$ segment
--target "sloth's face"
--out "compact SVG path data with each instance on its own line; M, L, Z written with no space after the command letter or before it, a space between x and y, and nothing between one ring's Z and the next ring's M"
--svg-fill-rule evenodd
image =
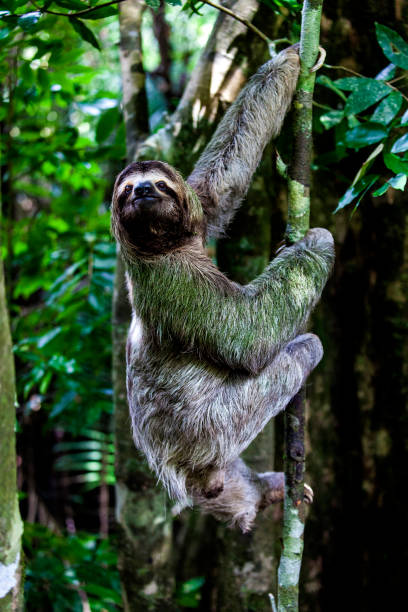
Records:
M162 218L177 215L177 210L179 202L179 197L177 194L178 187L170 177L162 172L153 169L144 173L136 172L129 173L117 187L117 197L119 213L122 219L127 221L127 224L134 222L144 224L151 222L158 221Z
M178 172L163 162L152 161L132 163L119 174L115 184L112 206L112 226L115 236L128 251L137 254L153 254L164 253L180 246L190 237L197 234L197 227L203 220L202 210L198 198L186 184Z

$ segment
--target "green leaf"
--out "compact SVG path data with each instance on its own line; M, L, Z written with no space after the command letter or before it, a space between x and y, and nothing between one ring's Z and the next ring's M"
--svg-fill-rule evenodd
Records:
M398 113L401 107L403 100L402 94L396 91L392 91L376 108L370 119L371 121L379 123L386 125L392 121Z
M370 154L360 168L352 184L354 185L365 175L367 171L371 166L376 157L381 153L384 148L384 144L382 143L376 147Z
M361 124L346 132L345 141L347 146L351 148L358 149L372 144L384 139L388 136L388 130L380 123L368 122Z
M160 0L146 0L146 4L155 10L157 10L160 6Z
M323 125L326 130L330 129L341 122L344 117L344 112L340 110L332 110L320 116L320 121Z
M404 69L408 69L408 44L403 40L401 36L392 29L378 23L376 23L376 33L378 42L387 58L394 64Z
M81 15L81 19L95 20L104 18L118 14L117 6L105 6L107 7L102 7L91 12Z
M61 331L61 327L56 327L42 336L37 339L37 347L41 349L42 348L57 336Z
M396 72L396 67L395 65L391 63L378 73L375 77L375 79L379 80L388 81L394 77Z
M24 31L28 33L35 31L38 22L41 16L40 11L33 11L35 12L28 13L18 18L18 24L22 29Z
M396 174L404 173L402 174L408 174L408 160L402 159L396 155L391 153L384 153L383 156L384 162L387 168L391 170Z
M76 32L80 35L82 39L89 43L94 47L100 51L100 46L95 36L90 28L84 24L81 20L70 16L69 21Z
M352 93L348 99L344 111L346 115L355 114L359 113L380 100L390 92L390 88L381 81L378 81L374 79L366 78L360 78L358 87L354 88Z
M405 151L408 150L408 133L406 133L395 141L391 149L391 153L400 153Z
M85 10L83 9L88 7L80 0L55 0L55 4L56 4L61 7L65 8L69 10Z
M354 76L356 77L347 77L338 79L334 81L334 85L338 88L342 90L354 90L352 91L359 89L361 81L366 78L364 77L360 77Z
M378 189L374 191L372 195L375 197L381 196L388 191L389 187L394 187L392 188L404 191L407 180L407 175L402 173L401 173L388 180L384 185L383 185Z
M82 588L84 589L87 594L95 595L99 597L103 601L110 601L116 603L120 605L122 604L122 600L121 595L112 589L107 588L102 586L90 583L86 583Z
M344 93L337 87L336 86L330 78L324 75L318 76L316 81L318 84L328 88L335 92L343 101L346 101L347 99Z
M96 129L96 139L98 143L102 142L112 133L113 129L117 126L120 121L119 109L116 107L105 110L101 115L97 124Z
M394 177L388 180L388 183L395 189L404 190L407 180L407 175L405 174L399 174Z
M203 586L205 582L205 578L202 576L198 576L200 577L195 577L188 580L181 585L180 589L182 593L186 594L194 592L198 590Z
M360 179L356 184L351 186L340 199L337 207L334 212L335 213L342 209L349 204L356 198L360 195L357 204L358 205L365 193L375 182L379 177L378 173L375 175L367 175Z
M401 118L401 125L407 125L408 123L408 110L406 110Z

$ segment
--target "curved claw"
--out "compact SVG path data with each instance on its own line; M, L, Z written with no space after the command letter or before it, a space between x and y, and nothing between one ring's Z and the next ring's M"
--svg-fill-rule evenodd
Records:
M304 502L307 504L311 504L313 503L314 493L312 489L308 484L304 483Z
M317 61L314 66L310 69L310 73L316 72L317 70L321 68L324 63L326 56L326 51L323 47L319 46L319 57Z

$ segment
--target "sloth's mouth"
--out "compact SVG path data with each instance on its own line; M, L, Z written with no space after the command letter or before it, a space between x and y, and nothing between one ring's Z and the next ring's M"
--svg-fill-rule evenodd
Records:
M156 201L162 199L158 196L154 195L144 195L137 197L133 198L133 202L136 204L145 204L150 205L155 203Z

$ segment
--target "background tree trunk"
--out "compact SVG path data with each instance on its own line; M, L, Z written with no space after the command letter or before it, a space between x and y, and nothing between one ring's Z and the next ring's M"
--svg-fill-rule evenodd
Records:
M119 527L119 566L125 610L138 612L150 602L151 609L173 610L172 595L174 588L174 581L171 560L171 513L165 494L156 484L156 478L150 472L135 448L132 437L126 390L126 340L130 319L130 308L127 296L123 261L118 252L117 258L113 304L113 375L115 410L116 484L116 514ZM120 49L123 89L123 103L126 132L127 155L129 162L133 160L138 145L148 132L148 116L141 46L141 23L145 4L136 0L120 4Z
M22 576L21 537L23 528L18 505L16 477L15 420L15 405L16 399L13 357L6 302L3 264L0 260L0 481L1 485L0 490L0 609L5 612L23 610L22 591L23 585Z
M344 175L351 181L359 166L358 155L350 155L332 170L316 174L313 193L311 226L326 226L335 234L337 255L334 272L315 315L313 327L322 339L325 351L323 362L311 378L308 393L310 399L309 430L311 451L307 459L307 468L315 498L305 532L305 561L302 580L303 588L302 610L335 612L348 609L371 611L397 609L400 605L407 562L407 547L395 543L402 535L401 528L405 521L406 507L402 492L405 480L404 447L407 438L405 409L407 405L408 383L407 361L408 279L407 193L392 191L380 198L365 198L351 220L349 209L335 216L331 215L347 184L340 179ZM380 3L364 0L358 4L347 0L324 5L322 44L326 49L328 64L348 66L367 76L373 76L389 63L376 43L374 21L398 30L406 39L408 11L407 3ZM316 154L328 150L327 136L315 137ZM334 79L346 75L338 72L329 75ZM320 101L324 94L320 88Z

